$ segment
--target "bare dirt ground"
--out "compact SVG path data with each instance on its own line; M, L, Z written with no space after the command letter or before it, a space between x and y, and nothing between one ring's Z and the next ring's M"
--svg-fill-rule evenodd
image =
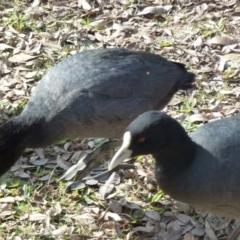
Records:
M197 74L196 88L188 93L182 92L177 94L164 110L182 122L187 131L192 131L205 122L239 113L240 49L240 8L237 0L226 1L162 0L126 0L118 1L98 0L94 1L86 0L53 1L41 0L28 1L0 0L0 124L21 112L38 80L56 63L70 55L80 51L105 47L118 47L155 52L169 59L186 64L189 70ZM56 145L37 150L27 149L22 157L10 171L0 179L0 239L12 239L16 240L29 239L69 239L73 240L88 239L127 239L172 240L176 239L191 240L225 239L236 226L237 221L218 217L174 201L157 189L153 171L153 160L149 157L139 158L136 163L136 171L129 170L119 174L120 183L116 185L115 192L104 199L99 191L100 183L96 186L84 186L82 189L68 192L64 191L68 182L55 181L86 152L92 151L103 140L85 139L67 140ZM107 166L107 161L101 164Z

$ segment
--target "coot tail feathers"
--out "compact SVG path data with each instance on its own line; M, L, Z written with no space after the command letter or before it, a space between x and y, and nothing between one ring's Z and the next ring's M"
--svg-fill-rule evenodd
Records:
M192 73L187 71L187 70L184 64L179 63L175 62L177 65L183 68L185 74L184 74L183 78L178 81L178 89L183 90L185 90L193 88L195 80L195 74Z

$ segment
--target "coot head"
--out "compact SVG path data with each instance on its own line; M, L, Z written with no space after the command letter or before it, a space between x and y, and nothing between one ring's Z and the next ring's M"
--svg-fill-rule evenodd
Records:
M112 160L109 166L110 170L120 164L123 160L141 155L151 154L155 157L156 161L167 161L167 159L176 159L173 157L178 155L179 151L183 152L188 152L186 148L191 141L187 134L180 124L175 120L163 112L157 111L148 111L141 115L137 118L127 127L125 132L123 136L123 143L121 147L115 155ZM175 151L172 150L174 146Z

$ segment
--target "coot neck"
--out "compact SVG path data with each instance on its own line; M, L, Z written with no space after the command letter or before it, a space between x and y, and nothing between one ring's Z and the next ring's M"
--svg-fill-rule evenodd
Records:
M167 144L162 148L153 154L152 154L156 162L156 169L160 168L162 172L163 171L167 171L170 172L181 171L187 168L191 164L194 159L195 154L196 150L196 145L187 134L186 137L183 139L175 141L171 141L171 144Z
M15 117L0 127L0 151L1 161L0 176L6 172L19 158L22 154L24 150L27 146L29 140L28 137L28 132L27 126L24 125L19 118L20 117Z
M21 145L21 142L27 143L28 135L31 130L27 122L22 121L21 117L18 116L13 118L4 124L0 127L0 135L3 141L9 142L7 141L12 141L12 143L19 143L16 145Z
M16 145L15 148L22 148L23 146L28 147L32 147L32 142L35 142L34 138L41 142L43 133L42 122L44 122L39 119L34 118L26 116L25 116L21 114L21 115L15 117L11 119L2 126L0 128L0 133L1 137L5 136L5 142L8 142L13 145ZM35 147L39 147L41 146L37 146Z

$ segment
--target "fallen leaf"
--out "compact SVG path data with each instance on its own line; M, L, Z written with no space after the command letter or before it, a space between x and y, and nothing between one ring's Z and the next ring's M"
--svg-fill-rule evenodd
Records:
M25 62L36 58L39 56L34 56L28 55L24 53L18 53L20 54L16 54L9 58L9 61L15 63L20 63Z
M40 213L32 213L34 214L30 214L29 217L29 221L39 221L46 220L48 217L48 215Z

